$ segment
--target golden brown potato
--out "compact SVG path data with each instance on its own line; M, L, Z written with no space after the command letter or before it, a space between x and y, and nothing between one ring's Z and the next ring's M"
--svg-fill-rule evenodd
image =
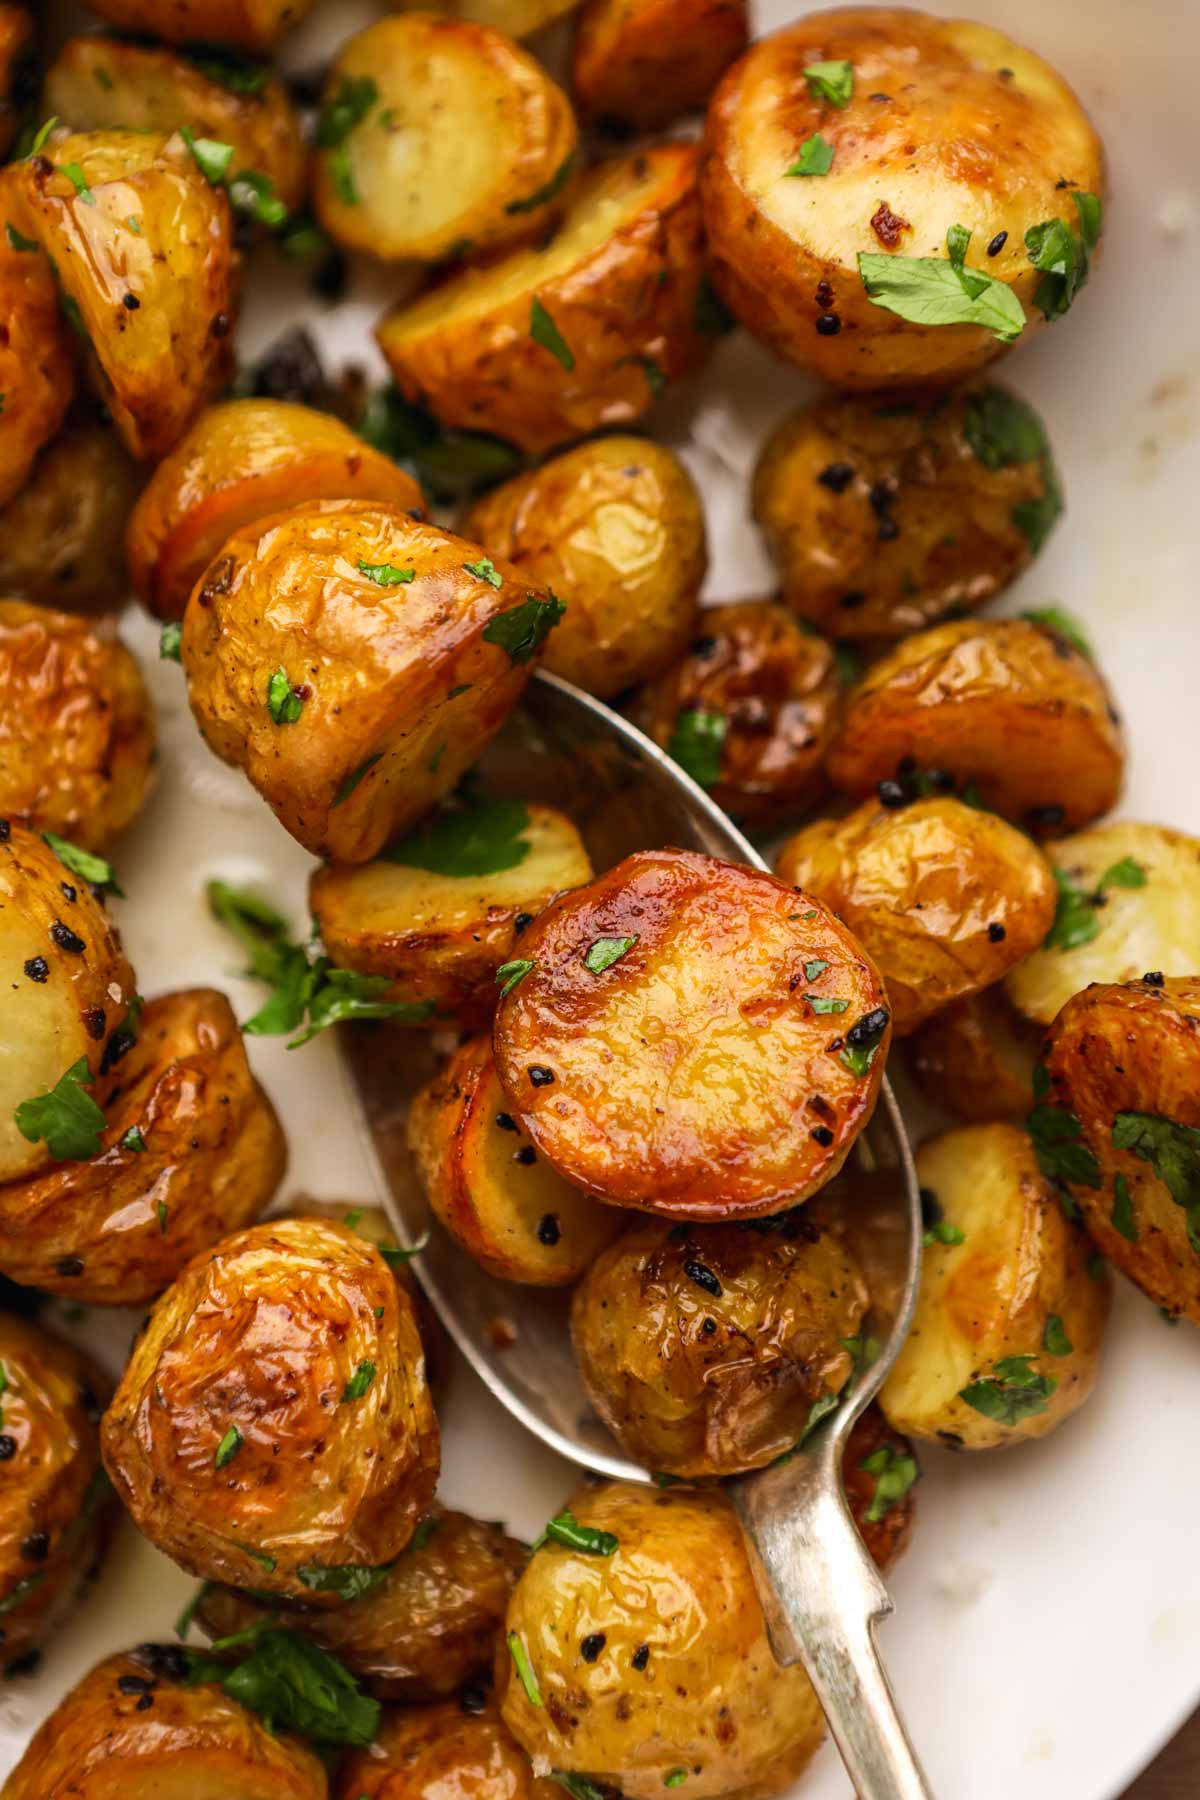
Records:
M489 1037L469 1039L417 1097L409 1117L409 1140L432 1210L465 1250L497 1278L540 1286L562 1286L574 1282L621 1227L621 1216L612 1208L601 1206L553 1170L525 1141L497 1077Z
M137 664L109 619L94 621L13 600L0 600L0 692L5 697L0 717L0 815L21 818L38 830L51 832L93 852L126 828L143 808L152 778L156 731L152 705Z
M81 1580L95 1571L113 1521L113 1498L101 1466L98 1427L100 1410L111 1392L106 1378L87 1356L35 1324L0 1312L0 1369L4 1377L0 1400L0 1443L4 1458L4 1478L0 1488L0 1655L6 1665L20 1658L64 1620L76 1598Z
M1044 1435L1080 1407L1095 1381L1111 1297L1106 1271L1088 1269L1090 1242L1081 1228L1067 1220L1054 1188L1041 1172L1029 1134L1003 1122L955 1128L925 1142L915 1161L927 1211L935 1220L925 1254L914 1322L879 1396L887 1420L897 1431L972 1451L1003 1447Z
M390 980L384 999L421 1008L431 1023L450 1016L469 1026L482 1029L492 1017L498 998L496 971L514 955L521 931L558 893L591 880L592 867L581 838L567 816L552 808L505 801L485 801L443 810L367 865L331 864L315 871L310 881L310 906L328 954L337 966Z
M663 1219L636 1223L596 1259L574 1294L571 1317L572 1335L591 1404L627 1452L647 1469L693 1478L728 1476L765 1465L792 1448L803 1435L814 1401L839 1392L853 1372L853 1357L845 1342L856 1333L869 1302L858 1264L837 1237L798 1211L766 1230L732 1224L678 1228Z
M130 1653L110 1656L83 1678L41 1724L3 1788L3 1800L138 1800L327 1800L328 1788L323 1764L299 1737L279 1734L211 1682L195 1683L177 1646L145 1645Z
M779 354L844 387L952 379L990 362L1013 337L1064 311L1083 282L1098 237L1105 180L1103 149L1074 92L1043 60L989 26L890 7L849 7L818 11L755 44L726 75L708 110L703 183L705 218L717 287L741 322ZM949 229L970 230L964 283L948 260ZM918 281L919 303L892 310L886 301ZM1047 238L1036 267L1025 235ZM1058 260L1065 273L1046 275Z
M1045 1060L1049 1081L1029 1126L1074 1196L1089 1234L1104 1255L1168 1313L1200 1325L1200 979L1194 976L1170 978L1154 973L1142 980L1121 985L1094 984L1068 1001L1049 1030Z
M68 425L39 455L27 483L0 513L0 593L79 612L115 611L125 604L130 586L125 564L124 540L127 521L141 486L142 470L128 455L110 427L82 418Z
M332 1800L432 1800L435 1795L441 1800L556 1800L562 1789L548 1777L535 1775L529 1760L501 1722L494 1700L480 1691L436 1707L387 1713L371 1748L353 1753L341 1764L332 1791Z
M1047 860L1030 839L995 815L940 795L895 808L871 799L842 819L813 822L787 841L777 858L777 874L792 886L823 901L850 928L874 961L885 984L896 1035L905 1036L945 1006L993 984L1042 941L1054 918L1056 886Z
M1041 547L1061 509L1061 495L1044 428L1032 407L1002 387L979 386L954 390L922 389L900 394L830 395L785 418L765 444L754 475L753 509L778 567L783 597L800 617L836 638L896 638L923 628L951 612L975 609L1008 585Z
M148 1001L133 1033L111 1035L106 1058L110 1079L104 1119L96 1121L95 1153L0 1187L0 1269L12 1279L92 1305L142 1305L161 1292L195 1254L257 1217L278 1184L286 1163L286 1143L271 1103L250 1072L240 1031L227 999L215 990L193 988Z
M717 1491L657 1490L615 1481L576 1492L569 1505L579 1523L618 1539L611 1556L575 1552L552 1541L534 1554L513 1595L507 1618L509 1650L499 1649L497 1691L503 1720L526 1751L560 1770L610 1782L631 1800L657 1800L680 1768L687 1770L686 1788L698 1800L727 1796L764 1800L789 1788L821 1743L824 1717L801 1667L782 1669L773 1661L741 1531L727 1499ZM530 1686L542 1703L534 1706L513 1656L528 1664Z
M141 460L158 460L176 443L198 410L226 380L230 364L230 335L236 310L236 276L230 212L224 193L209 184L183 139L150 132L110 130L51 137L41 153L13 166L17 226L55 266L65 312L91 351L98 389L126 446Z
M578 0L433 0L390 0L393 10L406 12L415 10L469 20L495 28L517 38L523 38L543 29L578 4Z
M463 523L463 532L518 568L532 583L551 589L567 606L566 617L548 645L544 666L602 699L661 673L686 647L697 618L697 598L707 567L705 528L699 493L685 467L671 451L640 437L613 435L593 440L501 485L475 503Z
M780 1211L804 1199L836 1174L873 1111L891 1034L879 973L848 930L817 902L763 873L693 852L666 850L633 854L587 887L559 899L531 925L520 947L531 967L500 1001L495 1028L496 1072L536 1150L567 1178L611 1204L695 1219L743 1218Z
M1046 850L1063 886L1059 914L1049 940L1010 972L1005 985L1009 999L1024 1018L1048 1026L1066 1002L1093 982L1128 982L1147 972L1186 975L1200 969L1200 839L1160 826L1119 820L1046 845Z
M758 821L788 816L817 802L828 788L822 764L836 726L842 691L833 649L826 641L803 630L782 605L764 600L705 608L688 654L636 699L635 721L709 792L720 807L738 817Z
M582 112L604 127L641 132L659 131L683 113L701 109L726 68L745 50L749 33L747 0L587 0L576 20L571 73L573 94Z
M106 1099L110 1075L126 1043L136 984L116 932L94 894L33 831L0 815L0 992L5 996L0 1044L0 1184L26 1179L71 1152L51 1128L57 1107L40 1103L59 1087L72 1115L85 1108L83 1089L101 1106Z
M33 45L33 24L28 10L24 6L0 4L0 159L6 157L19 130L23 110L35 97L37 79L31 54Z
M1058 633L1026 619L948 621L904 640L871 665L847 696L827 765L834 787L858 799L907 769L940 770L977 789L983 804L1043 835L1089 822L1116 804L1124 773L1124 739L1106 684L1090 660Z
M950 1005L925 1022L908 1041L908 1067L928 1099L969 1123L1025 1118L1031 1102L1033 1069L1037 1059L1039 1032L1022 1020L1005 996L1004 986L998 984Z
M57 286L48 261L33 238L20 229L18 194L20 164L0 171L0 210L6 229L0 232L0 392L4 393L3 428L0 432L0 506L6 506L25 486L39 451L54 436L66 413L75 387L75 366L70 333L60 311Z
M339 419L310 407L271 399L238 399L206 409L152 475L129 522L128 565L139 596L160 619L182 618L190 592L231 535L285 508L327 500L381 501L408 512L423 508L424 500L417 482L389 458L368 446Z
M314 166L314 205L321 224L343 246L390 261L438 261L545 235L564 211L577 157L578 132L569 101L532 55L487 25L415 12L375 23L346 41L326 81Z
M890 1427L877 1404L871 1403L854 1423L847 1440L842 1460L842 1476L845 1493L854 1521L871 1556L881 1570L888 1570L905 1551L911 1538L916 1508L913 1484L921 1474L910 1441Z
M249 51L266 51L308 14L315 0L87 0L91 10L112 25L129 32L141 32L175 43L195 43L226 46Z
M235 532L190 598L180 647L193 712L210 749L244 771L288 831L312 853L342 862L365 862L452 790L516 704L541 644L562 610L552 597L530 589L516 570L486 560L480 547L381 503L330 502L299 507Z
M413 1309L380 1253L346 1226L311 1219L271 1221L240 1232L194 1259L157 1303L100 1427L105 1467L134 1521L152 1541L195 1575L320 1606L336 1606L369 1590L409 1543L432 1498L439 1467L439 1442Z
M672 142L601 163L583 177L561 228L548 246L516 249L496 260L458 272L384 319L376 335L405 398L425 405L446 425L486 429L536 455L604 426L628 425L646 414L661 387L697 368L711 345L695 324L704 275L695 145Z
M220 1639L245 1631L273 1616L330 1652L379 1699L409 1702L437 1700L487 1672L513 1586L528 1554L525 1546L505 1534L502 1528L435 1505L379 1586L337 1610L294 1609L283 1613L229 1587L207 1587L198 1603L197 1620L209 1637Z

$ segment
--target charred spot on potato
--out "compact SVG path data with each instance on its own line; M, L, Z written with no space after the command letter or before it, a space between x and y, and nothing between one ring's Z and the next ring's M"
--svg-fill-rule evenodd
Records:
M881 201L870 221L871 227L879 241L887 249L894 249L900 241L903 232L911 229L909 222L893 212L885 201Z

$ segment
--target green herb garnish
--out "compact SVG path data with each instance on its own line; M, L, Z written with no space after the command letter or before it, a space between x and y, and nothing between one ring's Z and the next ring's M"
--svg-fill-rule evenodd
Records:
M565 1509L549 1520L545 1528L531 1547L535 1552L550 1541L582 1553L607 1557L613 1555L619 1547L619 1540L613 1533L580 1524L570 1509Z
M372 583L383 587L408 584L414 580L415 568L399 568L387 562L374 565L361 561L357 564L359 569Z
M1025 619L1038 625L1056 635L1089 660L1095 661L1094 652L1080 625L1065 609L1053 606L1039 609L1027 609L1020 615Z
M117 882L112 866L107 860L69 842L53 833L43 832L42 838L68 870L95 889L106 891L123 898L124 894Z
M243 1436L236 1425L231 1425L222 1438L215 1454L214 1463L218 1470L225 1468L237 1454L244 1442Z
M485 626L481 634L484 640L505 650L515 665L528 662L563 616L567 606L548 589L548 598L544 600L530 593L523 602L494 616Z
M679 712L667 746L667 752L701 788L710 789L719 781L722 749L727 732L727 722L723 714L704 709L692 708Z
M523 801L495 800L444 808L427 822L380 853L384 860L456 878L476 878L499 873L519 866L529 854L529 812Z
M868 299L907 321L926 326L971 325L990 330L999 341L1013 343L1024 328L1025 316L1019 300L1005 283L981 271L967 269L961 260L966 248L953 226L947 240L955 247L948 257L904 257L892 254L858 253L858 268Z
M590 945L583 958L585 966L592 974L599 974L604 972L620 960L638 941L639 934L625 937L602 937L597 939Z
M1046 1412L1048 1399L1057 1390L1058 1380L1033 1370L1034 1354L1025 1354L1008 1357L997 1362L990 1376L973 1382L960 1391L959 1397L978 1412L1005 1425L1014 1425L1026 1418Z
M93 1084L94 1079L85 1055L78 1059L63 1075L52 1090L19 1103L14 1113L14 1120L22 1136L31 1143L44 1141L53 1160L85 1160L99 1153L106 1118L101 1109L84 1089Z
M1067 1334L1061 1317L1056 1314L1049 1314L1046 1319L1043 1332L1043 1349L1049 1354L1059 1357L1070 1355L1073 1350L1073 1346Z
M341 1403L346 1403L358 1400L364 1396L373 1384L376 1374L376 1364L368 1359L363 1359L357 1365L353 1373L345 1384L341 1397Z
M853 93L854 81L853 64L846 60L820 62L804 67L803 74L813 98L824 101L840 109L848 105Z
M545 184L528 197L507 203L505 210L507 214L521 214L533 211L555 199L570 179L577 160L577 153L572 150Z
M279 667L268 679L266 690L266 704L269 715L274 723L281 726L293 724L299 720L304 706L304 698L293 686L285 670Z
M1154 1173L1166 1186L1172 1198L1185 1212L1189 1245L1200 1255L1200 1129L1180 1124L1161 1116L1142 1112L1126 1111L1116 1114L1112 1129L1112 1143L1115 1148L1126 1150L1150 1165Z
M1047 1104L1036 1104L1027 1117L1026 1126L1032 1140L1039 1167L1048 1180L1095 1188L1100 1188L1101 1178L1098 1160L1084 1141L1082 1126L1078 1118L1064 1108Z
M465 563L463 566L466 572L487 583L497 590L502 587L502 578L491 560L485 557L474 563Z
M876 1450L859 1464L860 1469L876 1476L875 1492L865 1516L867 1522L876 1523L883 1519L895 1504L907 1494L919 1476L919 1468L914 1456L901 1452L889 1444Z
M187 1653L192 1660L192 1680L217 1681L228 1696L264 1718L272 1730L291 1729L319 1743L368 1746L376 1735L381 1712L379 1703L362 1693L344 1665L304 1637L290 1630L266 1629L257 1633L250 1654L230 1672L225 1663Z
M559 330L553 319L539 298L535 294L531 303L529 334L533 341L548 351L568 373L573 371L576 365L574 355Z
M181 662L181 642L183 626L181 621L170 621L162 626L159 642L159 654L161 659Z
M355 1601L380 1586L391 1573L392 1564L373 1567L360 1565L328 1565L312 1563L297 1568L296 1572L303 1585L312 1591L333 1593L346 1602Z
M514 959L499 966L496 971L495 979L500 985L500 999L506 997L536 966L536 962L526 959Z
M830 171L834 158L834 148L818 133L809 137L801 144L796 161L783 172L789 177L805 177L824 176Z
M1035 292L1034 301L1047 321L1052 322L1065 314L1088 279L1091 256L1099 241L1102 207L1099 197L1089 192L1076 190L1071 195L1078 217L1078 231L1058 217L1028 228L1025 235L1025 245L1031 264L1044 275Z
M234 151L232 144L204 137L197 137L191 127L185 125L180 128L180 135L190 151L199 168L212 186L224 186Z

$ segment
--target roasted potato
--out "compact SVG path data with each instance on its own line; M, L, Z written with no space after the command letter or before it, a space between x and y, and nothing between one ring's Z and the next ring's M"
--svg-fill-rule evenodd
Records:
M82 1088L91 1088L91 1098L103 1105L110 1083L108 1079L130 1037L127 1023L136 991L132 972L101 903L36 832L0 815L0 990L5 997L0 1043L0 1185L29 1178L69 1151L60 1143L49 1098L58 1087L71 1115L83 1104Z
M1071 997L1093 983L1128 982L1147 972L1185 975L1200 970L1200 839L1165 827L1120 820L1045 846L1063 887L1059 918L1049 941L1010 972L1005 986L1010 1000L1023 1017L1046 1027Z
M871 799L842 819L814 821L788 840L776 859L777 874L792 886L823 901L846 924L873 959L884 981L896 1035L907 1035L939 1010L994 983L1042 941L1054 920L1057 888L1047 859L1029 838L1000 818L949 796L936 796L896 808Z
M511 567L491 564L479 547L381 503L333 502L306 505L235 531L189 600L180 648L193 712L210 749L244 771L288 831L312 853L345 862L365 862L451 790L506 719L524 687L533 659L562 610L552 597L531 589Z
M915 1162L927 1213L934 1221L925 1255L913 1325L879 1397L887 1421L899 1432L972 1451L1003 1447L1044 1435L1077 1409L1089 1395L1096 1376L1111 1294L1106 1272L1088 1268L1090 1245L1084 1230L1067 1219L1053 1185L1041 1173L1031 1136L1013 1124L1001 1122L955 1128L925 1142Z
M102 1454L114 1486L143 1533L193 1574L322 1607L336 1606L369 1590L408 1544L431 1501L439 1465L439 1442L413 1309L380 1253L345 1225L286 1218L249 1228L194 1259L154 1308L101 1425Z
M835 788L862 799L883 782L914 768L942 771L977 789L983 804L1043 835L1089 823L1116 803L1122 783L1125 757L1123 733L1104 680L1091 661L1058 633L1026 619L948 621L904 640L871 665L848 695L826 765Z
M577 157L578 133L569 101L532 55L489 26L422 12L381 20L347 40L328 74L316 140L314 203L319 221L340 245L390 261L438 261L545 235L564 211Z
M783 597L801 619L837 638L874 640L902 636L930 625L952 611L974 610L1009 584L1040 548L1062 508L1060 488L1042 422L1027 403L996 385L951 390L923 389L897 395L831 395L785 418L767 441L755 470L752 507L778 567Z
M504 1533L502 1528L435 1505L417 1530L417 1534L376 1588L336 1610L295 1609L282 1614L256 1597L225 1587L207 1587L198 1603L197 1620L208 1636L219 1640L247 1630L271 1617L298 1630L339 1659L379 1699L409 1702L437 1700L487 1672L513 1586L528 1554L526 1547Z
M164 1290L188 1261L230 1231L246 1226L260 1213L284 1174L286 1144L273 1108L248 1067L243 1041L227 999L213 989L193 989L160 996L146 1004L135 1030L109 1038L110 1089L104 1118L96 1121L94 1154L0 1186L0 1269L11 1278L86 1304L142 1305Z
M87 0L92 11L120 30L145 34L172 42L225 46L248 51L267 51L311 10L315 0Z
M0 719L0 815L20 817L40 831L52 832L92 852L128 827L144 806L152 778L156 731L151 702L137 664L108 619L95 621L14 600L0 600L0 688L5 700Z
M40 454L25 485L0 513L0 593L83 613L118 610L130 593L123 546L126 524L141 485L142 473L109 427L82 418L68 425Z
M699 493L685 467L670 450L639 437L614 435L593 440L492 490L474 505L463 523L463 535L482 542L539 586L551 589L567 606L566 617L546 648L545 667L603 699L661 673L684 650L696 623L698 594L707 568L705 528Z
M17 228L40 248L57 273L64 310L89 348L99 391L126 446L141 460L160 459L180 437L197 411L226 380L230 365L230 335L236 310L236 282L230 210L224 193L209 183L183 139L150 132L113 130L51 137L41 152L12 167Z
M228 1696L212 1681L195 1682L180 1647L146 1644L132 1652L108 1657L77 1683L39 1727L3 1788L3 1800L124 1800L326 1800L329 1792L323 1764L298 1736L277 1734L266 1721Z
M926 1021L908 1041L908 1066L927 1098L969 1124L1008 1119L1023 1119L1031 1104L1033 1070L1037 1059L1039 1032L1019 1016L1006 997L1003 985L993 986L950 1005Z
M1102 147L1074 92L1043 60L989 26L891 7L847 7L815 12L756 43L725 76L707 112L703 182L705 218L717 287L739 320L779 355L842 387L953 380L991 361L1016 334L1031 335L1045 317L1059 317L1083 282L1099 235L1105 176ZM964 282L948 259L947 231L970 233ZM915 303L904 296L920 273L926 276ZM1030 231L1038 234L1038 263L1026 243Z
M663 1491L615 1481L576 1492L569 1508L584 1528L611 1533L618 1545L611 1555L587 1554L550 1542L536 1552L514 1590L507 1617L508 1646L497 1651L497 1688L503 1720L526 1751L556 1769L610 1783L631 1800L657 1800L685 1768L688 1793L700 1800L732 1795L761 1800L789 1789L823 1738L823 1715L801 1667L779 1668L771 1653L741 1530L723 1494L683 1489ZM518 1673L517 1655L529 1670L528 1687Z
M822 763L836 726L841 690L834 651L826 641L802 629L782 605L763 600L706 608L687 655L639 695L634 706L635 722L709 791L719 806L738 817L755 821L774 820L803 810L821 798L827 789Z
M702 108L720 77L746 47L749 33L747 0L587 0L576 20L571 69L572 91L582 112L606 128L646 133L660 130L682 114Z
M497 1078L489 1039L485 1036L464 1042L443 1070L418 1094L409 1118L409 1139L432 1210L466 1251L498 1278L539 1286L562 1286L574 1282L621 1227L620 1215L579 1190L539 1158L508 1109L509 1103Z
M6 158L20 128L22 113L36 96L37 79L33 55L33 24L28 10L22 6L0 3L0 159Z
M417 482L389 458L370 447L337 418L307 406L267 399L238 399L206 409L152 475L130 520L127 543L130 574L140 598L161 619L181 618L192 589L232 534L286 508L327 500L378 501L415 513L425 504Z
M842 1462L843 1486L854 1522L869 1552L881 1571L889 1569L905 1551L911 1538L916 1511L913 1484L921 1473L909 1440L891 1429L878 1406L872 1402L856 1420L847 1439Z
M0 233L0 392L4 393L3 429L0 433L0 506L6 506L26 485L39 450L53 437L68 410L75 384L75 367L70 332L60 312L57 286L49 262L34 239L19 228L18 190L21 164L0 171L0 209L6 229Z
M814 1401L839 1392L853 1371L853 1356L846 1346L867 1310L868 1293L857 1263L837 1237L797 1210L767 1230L732 1224L677 1228L665 1220L647 1220L634 1225L597 1257L574 1293L571 1316L572 1335L587 1392L597 1412L627 1452L648 1469L691 1478L720 1477L764 1466L792 1448L802 1438Z
M426 405L444 425L485 429L538 455L604 426L628 425L646 414L661 387L699 366L711 343L697 327L696 311L704 277L702 232L696 183L696 146L671 142L602 163L584 175L561 228L546 247L522 248L454 275L385 318L376 335L405 398Z
M340 1767L332 1791L332 1800L431 1800L435 1794L439 1800L555 1800L562 1789L547 1776L539 1776L501 1721L493 1698L474 1689L460 1701L448 1701L437 1707L388 1712L370 1749L353 1753Z
M0 1489L0 1657L6 1665L17 1660L63 1621L77 1595L81 1579L93 1573L106 1544L114 1513L113 1497L101 1467L98 1428L100 1410L110 1391L105 1377L86 1355L36 1324L0 1312L0 1367L4 1377L0 1415L0 1444L6 1464Z
M578 0L433 0L390 0L394 11L425 11L468 20L495 28L517 38L523 38L541 30L578 5Z
M665 850L633 854L587 887L556 900L529 929L520 946L529 968L500 1001L494 1032L497 1071L514 1113L538 1153L569 1180L614 1205L707 1221L776 1213L803 1200L835 1174L873 1111L891 1034L879 973L848 930L816 901L763 873L693 852Z
M1200 977L1165 977L1153 971L1142 980L1121 985L1093 984L1067 1002L1049 1030L1045 1059L1050 1081L1029 1126L1076 1200L1088 1232L1104 1255L1171 1316L1200 1320Z

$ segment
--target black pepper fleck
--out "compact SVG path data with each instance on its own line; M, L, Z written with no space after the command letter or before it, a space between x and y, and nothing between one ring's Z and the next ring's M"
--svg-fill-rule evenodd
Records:
M990 257L994 257L1003 249L1008 237L1008 230L1001 230L987 245L986 254Z
M57 919L50 929L50 937L62 950L75 955L82 955L86 950L86 942Z
M542 1065L531 1065L527 1071L531 1084L535 1087L540 1087L548 1085L554 1082L555 1076L552 1070Z
M514 923L514 933L519 936L525 931L530 923L532 923L534 915L527 912L522 912L517 914Z
M834 1141L834 1134L828 1127L819 1126L811 1130L810 1136L822 1147L829 1147Z
M517 1163L524 1166L532 1166L536 1161L536 1153L532 1146L524 1145L514 1153L513 1160Z
M6 819L0 818L0 843L4 843L9 841L11 831L10 822Z
M1164 984L1164 974L1160 971L1152 971L1143 974L1142 978L1143 984L1160 989Z
M74 885L66 882L61 882L60 887L61 891L66 899L70 903L74 903L77 898L77 890Z
M59 1275L68 1278L76 1277L83 1274L85 1265L82 1259L76 1256L61 1258L56 1265L56 1270Z
M131 312L139 310L141 304L137 296L130 292L126 292L123 296L123 304L126 309Z
M142 1676L127 1674L122 1674L117 1681L118 1690L125 1694L143 1694L148 1693L154 1684L150 1678Z
M30 1534L21 1542L20 1549L21 1556L28 1561L43 1562L49 1553L50 1543L49 1534L43 1529Z
M704 1264L697 1260L684 1260L683 1270L688 1279L714 1297L722 1297L723 1289L717 1276Z
M904 786L895 779L886 778L878 783L877 794L879 801L885 808L894 809L904 806L908 802L909 796Z
M88 1035L95 1041L99 1041L104 1037L106 1028L106 1014L103 1008L95 1007L86 1009L83 1015L83 1022Z
M27 960L24 965L24 974L34 982L43 983L48 980L49 972L49 965L46 959L39 955Z
M712 1317L706 1317L703 1321L702 1330L705 1335L713 1335L717 1330L717 1323Z
M817 475L817 482L836 494L842 494L854 479L855 469L850 463L841 462L830 464Z
M1006 937L1006 929L1003 924L996 922L990 922L987 929L988 940L994 943L1002 942Z
M537 1235L539 1242L546 1246L551 1247L558 1243L561 1235L559 1222L555 1214L547 1214L542 1217L537 1226Z
M818 316L815 323L815 328L818 334L824 337L830 337L840 333L842 326L842 321L838 315L827 312Z
M495 1115L495 1124L501 1130L515 1133L518 1129L515 1121L509 1113L501 1111Z
M467 1715L476 1716L485 1712L487 1707L487 1697L485 1692L480 1686L469 1686L462 1689L459 1698L460 1709Z
M645 1669L648 1664L650 1652L648 1644L641 1644L634 1652L631 1659L632 1667L639 1672Z
M0 1433L0 1462L11 1460L15 1456L17 1448L16 1439L9 1433Z
M580 1643L580 1654L585 1662L591 1664L597 1660L606 1643L606 1637L604 1633L597 1632L587 1635Z

